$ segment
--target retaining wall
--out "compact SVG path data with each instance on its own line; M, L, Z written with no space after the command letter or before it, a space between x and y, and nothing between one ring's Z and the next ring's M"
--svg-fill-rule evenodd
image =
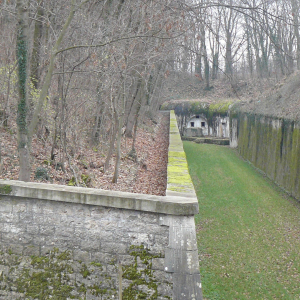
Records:
M238 145L238 150L243 157L253 163L258 168L265 172L267 176L290 193L296 198L300 199L300 124L294 121L263 116L239 113L235 121L232 122L232 131L237 134L231 136L231 145Z
M189 174L174 114L171 117L168 175L168 188L166 197L94 189L12 181L0 180L0 299L131 299L154 299L195 300L202 299L194 215L198 213L198 203Z

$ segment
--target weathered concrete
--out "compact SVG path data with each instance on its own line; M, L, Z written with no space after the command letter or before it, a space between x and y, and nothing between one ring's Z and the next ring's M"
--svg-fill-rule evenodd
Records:
M0 192L7 185L9 185L11 189L9 195L19 197L53 201L60 202L67 202L77 204L95 205L125 209L129 209L177 215L193 215L198 213L198 205L197 198L185 197L185 192L175 196L159 196L112 191L88 188L84 188L49 184L37 183L29 183L18 181L12 181L0 180Z
M188 128L184 127L183 130L183 137L202 137L204 136L202 128L197 127L195 128L190 127Z
M202 299L194 215L198 212L198 203L190 177L177 126L173 121L171 125L168 174L168 189L165 197L35 183L0 180L0 299L48 299L52 298L67 299L117 299L121 288L124 299L154 299L195 300Z
M230 145L230 140L226 138L222 138L208 137L199 138L191 137L182 137L182 140L191 141L201 144L202 143L210 144L223 145Z
M165 271L173 274L173 291L174 299L194 299L192 300L202 299L202 293L200 277L197 244L194 216L190 215L185 217L167 216L162 219L162 224L169 226L169 244L166 250L165 267ZM185 154L181 140L176 118L174 112L171 110L170 119L170 134L169 151L167 196L185 194L191 199L197 199L189 172Z
M300 199L300 123L295 121L275 118L275 117L245 113L236 113L232 121L232 131L237 133L236 137L232 139L233 143L232 146L238 146L239 153L246 159L250 161L253 165L261 170L271 179L297 199Z

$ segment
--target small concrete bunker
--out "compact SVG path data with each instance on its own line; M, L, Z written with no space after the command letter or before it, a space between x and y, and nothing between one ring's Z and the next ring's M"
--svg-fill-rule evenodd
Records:
M225 99L218 102L208 102L204 100L173 100L167 101L161 106L161 110L165 110L174 109L179 126L180 133L182 137L201 137L230 138L230 109L234 101Z

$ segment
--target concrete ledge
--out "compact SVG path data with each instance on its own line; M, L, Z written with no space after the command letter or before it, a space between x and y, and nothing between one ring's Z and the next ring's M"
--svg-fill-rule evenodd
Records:
M227 138L208 137L201 137L203 138L195 137L187 137L183 136L182 139L183 140L188 141L192 141L196 143L217 144L215 145L230 145L230 140Z
M76 203L126 209L151 212L174 215L194 215L198 213L198 202L196 197L192 197L188 194L182 193L165 196L158 196L142 194L138 194L114 191L88 188L74 187L59 185L48 184L5 180L0 180L0 202L3 195L8 195L16 197L30 198L53 201Z
M174 195L175 191L177 196L188 194L192 198L196 198L194 188L189 172L186 157L180 135L175 114L173 110L170 113L170 129L169 140L168 163L168 175L167 196Z

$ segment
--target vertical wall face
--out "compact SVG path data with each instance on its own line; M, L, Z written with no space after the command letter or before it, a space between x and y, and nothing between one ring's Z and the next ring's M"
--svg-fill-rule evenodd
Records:
M232 118L231 116L230 121L230 126L229 130L230 134L230 147L235 148L238 146L238 129L237 131L238 126L238 122L236 118Z
M202 297L194 216L199 209L177 126L174 114L170 128L170 136L167 197L156 196L34 183L0 180L0 300L29 299L97 299L106 300L119 299L122 290L122 300L142 299L161 300L167 299L180 300L201 300Z
M262 170L274 181L288 191L295 197L300 199L300 186L299 182L300 178L300 125L292 121L281 119L275 119L268 117L244 114L240 114L238 118L238 147L239 151L243 157L251 162L257 167Z
M48 296L65 297L55 299L69 299L73 296L77 299L118 299L118 288L120 282L123 292L123 299L131 299L135 296L157 296L157 299L169 299L172 295L172 273L164 273L164 264L165 250L169 242L169 227L162 223L163 214L90 205L50 201L7 196L1 198L0 219L0 299L24 299L31 296L33 300L42 290L44 295L40 295L37 299L49 299ZM119 272L120 263L124 275ZM121 274L122 281L118 280Z
M194 216L169 216L165 218L163 222L170 228L170 235L169 244L166 249L165 270L173 275L173 299L180 300L198 300L202 299L202 293L199 269L198 252ZM170 118L170 137L168 163L168 175L167 196L184 197L187 199L193 199L198 203L193 184L189 174L188 167L174 111L171 111Z

